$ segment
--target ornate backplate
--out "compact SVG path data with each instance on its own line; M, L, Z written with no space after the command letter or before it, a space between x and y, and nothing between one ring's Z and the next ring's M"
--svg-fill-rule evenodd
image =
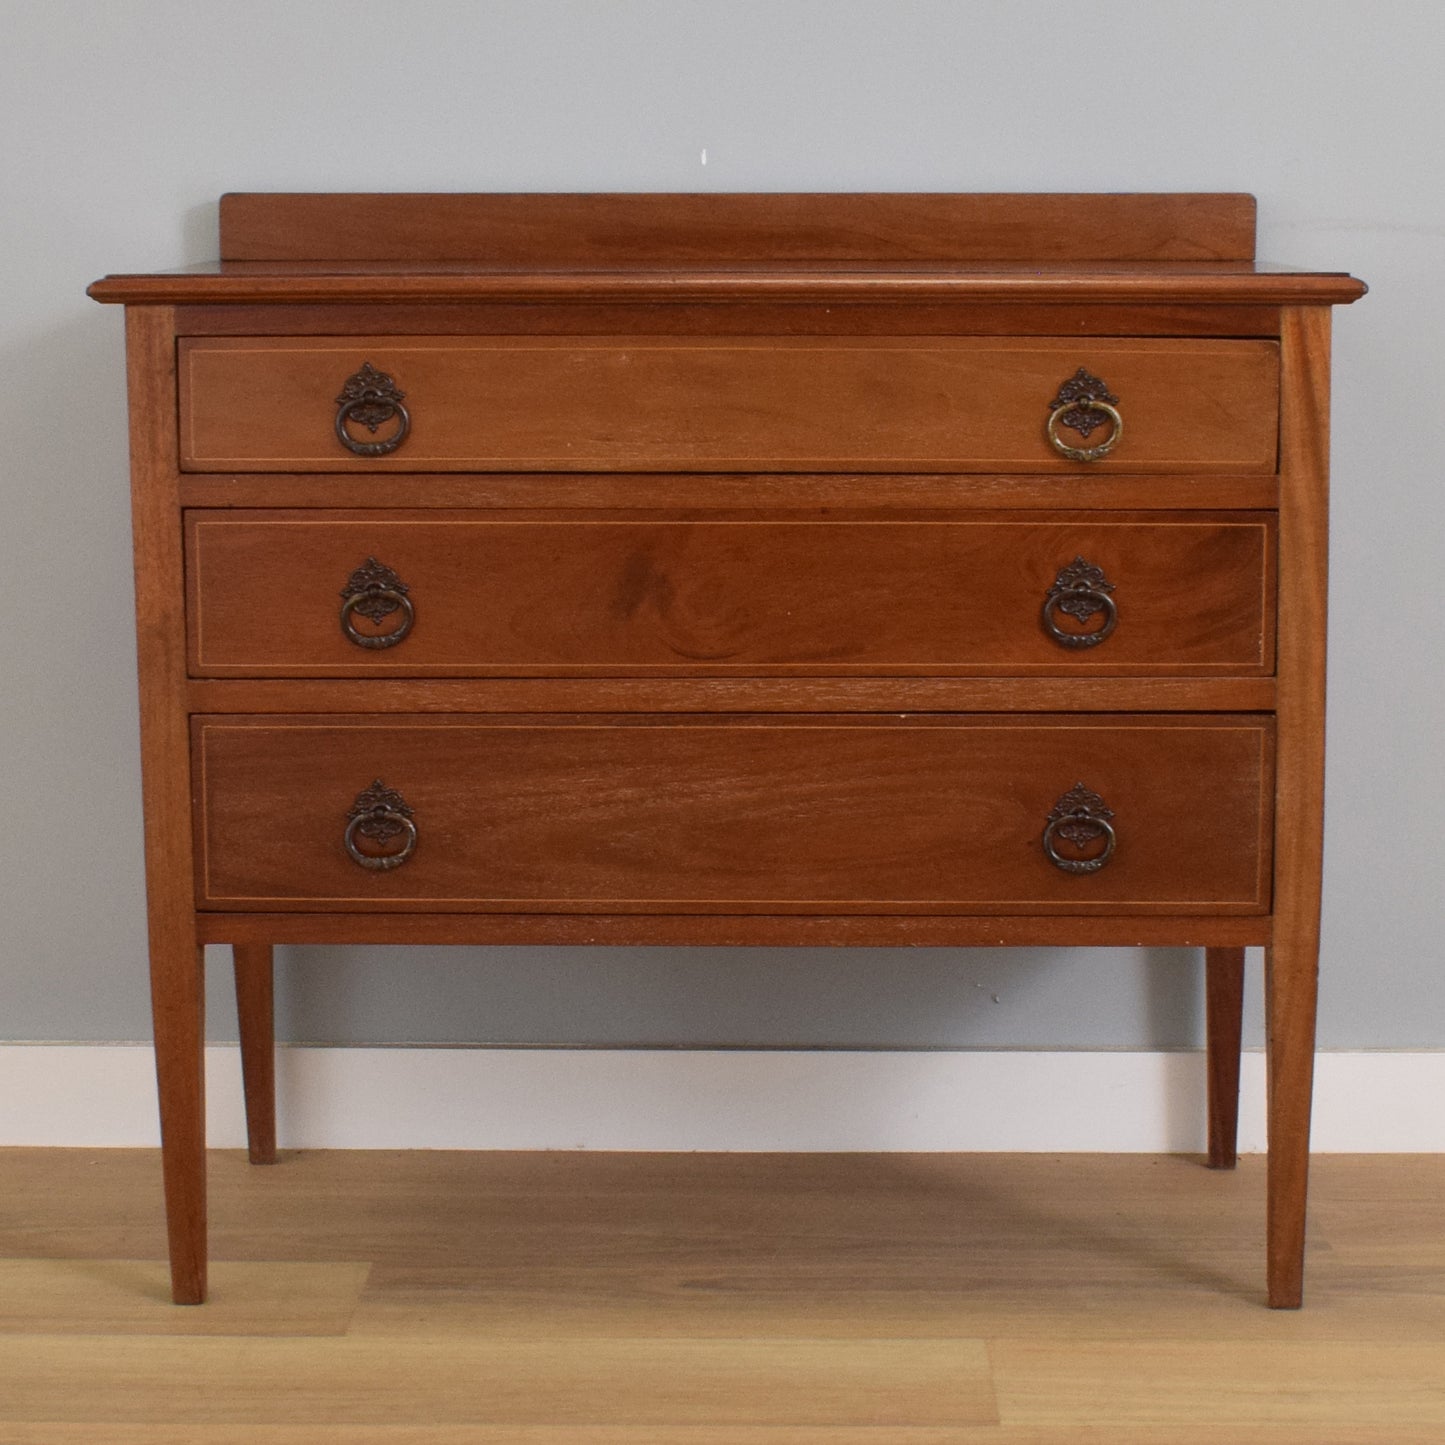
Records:
M1110 820L1115 816L1101 796L1080 781L1058 800L1049 814L1049 823L1058 823L1055 833L1077 847L1083 847L1099 838L1100 830L1095 824L1094 819Z
M1058 421L1075 430L1087 439L1091 432L1110 420L1107 415L1086 406L1069 404L1095 400L1118 406L1119 398L1111 393L1104 381L1080 367L1073 377L1063 383L1051 405L1051 411L1068 404L1071 408L1064 412Z
M365 562L353 572L339 595L346 602L359 595L362 599L354 604L351 610L358 612L376 624L399 608L401 604L393 597L383 596L384 591L404 595L410 591L394 571L373 557L368 557Z
M1060 571L1047 595L1057 610L1065 613L1083 623L1101 610L1097 595L1112 593L1115 589L1100 568L1090 563L1081 556L1077 557Z
M356 830L359 834L379 843L387 843L407 830L397 817L412 818L414 813L399 793L387 786L378 778L369 787L359 794L347 815L349 819L362 819Z
M405 393L401 391L391 376L377 370L367 360L358 372L347 379L342 392L336 399L337 405L343 407L347 418L359 422L374 434L380 425L396 415L396 404L404 399Z

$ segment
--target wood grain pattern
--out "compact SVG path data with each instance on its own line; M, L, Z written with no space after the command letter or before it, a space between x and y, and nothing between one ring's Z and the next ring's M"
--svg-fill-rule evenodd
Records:
M105 1421L106 1445L563 1445L738 1445L877 1445L879 1430L876 1426L738 1425L529 1425L339 1424L191 1423L179 1426L151 1422L141 1425ZM967 1445L980 1439L999 1445L1046 1445L1043 1437L1032 1431L1017 1436L994 1425L971 1427L888 1426L889 1445ZM6 1445L95 1445L95 1425L48 1422L38 1425L22 1423L6 1426ZM1352 1436L1342 1445L1368 1445L1378 1439L1386 1445L1413 1445L1417 1437ZM1280 1436L1281 1445L1334 1445L1335 1436ZM1107 1445L1130 1445L1137 1437L1111 1437ZM1193 1445L1204 1437L1190 1435L1184 1445ZM1147 1445L1161 1445L1156 1437L1150 1436ZM1049 1434L1047 1445L1062 1438Z
M220 200L221 256L228 260L382 260L410 262L458 261L543 268L678 264L697 260L870 263L906 261L1247 260L1254 256L1255 200L1244 194L749 194L699 194L403 194L229 193Z
M158 1161L154 1150L15 1150L5 1153L8 1213L0 1217L2 1413L25 1401L33 1413L0 1425L6 1445L570 1445L1076 1445L1437 1445L1445 1406L1445 1160L1437 1156L1323 1156L1316 1165L1310 1311L1283 1315L1262 1310L1252 1247L1266 1162L1245 1156L1237 1172L1205 1174L1190 1157L343 1152L289 1153L278 1170L252 1171L238 1150L214 1156L217 1266L214 1311L166 1311L163 1264L115 1258L123 1241L159 1257L165 1240L148 1202ZM526 1343L555 1351L528 1356L537 1414L527 1423L448 1422L466 1382L440 1388L441 1410L384 1366L337 1419L318 1419L316 1405L355 1383L356 1352L480 1360L482 1381ZM932 1367L961 1344L988 1351L984 1374L963 1373L993 1389L1002 1423L909 1424L958 1398L959 1382ZM776 1369L736 1369L729 1389L773 1424L730 1425L708 1412L720 1374L778 1346ZM842 1386L827 1424L778 1423L779 1408L814 1398L807 1383L836 1364ZM629 1411L629 1390L651 1391L648 1372L614 1368L651 1343L677 1368L672 1386ZM573 1407L579 1377L613 1366L591 1416ZM69 1258L21 1258L64 1241ZM366 1423L345 1423L362 1401L376 1406ZM503 1384L500 1409L513 1413L514 1386ZM25 1381L35 1363L48 1389Z
M69 1342L33 1338L12 1343L12 1370L0 1388L0 1419L47 1417L64 1421L301 1423L314 1425L404 1423L700 1425L824 1425L854 1421L935 1425L995 1422L987 1349L981 1341L606 1340L579 1352L571 1341L539 1339L474 1344L463 1339L311 1341L172 1337L146 1341L102 1337L91 1340L84 1392L64 1388L74 1360Z
M1273 518L1072 514L985 515L968 521L714 520L511 520L474 513L419 514L397 509L386 513L190 512L186 520L191 671L201 676L637 675L959 673L1131 675L1261 674L1273 668ZM358 645L338 623L338 594L367 559L380 559L407 587L413 618L399 644L375 650ZM1082 556L1105 573L1120 620L1104 642L1086 648L1062 645L1043 625L1042 607L1061 570ZM347 625L366 641L396 635L406 615L393 603L391 614L372 620L352 610ZM1050 624L1070 637L1099 632L1103 612L1081 621L1055 608Z
M188 730L185 708L184 616L176 604L183 590L182 540L177 525L174 408L175 370L171 315L165 309L135 308L126 315L142 773L151 988L174 1296L177 1303L200 1303L206 1290L206 1212L204 1163L203 966L187 882L193 871Z
M1330 312L1322 308L1288 312L1281 341L1286 379L1281 420L1280 625L1278 725L1283 767L1277 776L1275 814L1277 853L1274 905L1277 932L1266 956L1266 1022L1269 1059L1270 1166L1268 1222L1270 1301L1275 1308L1298 1308L1302 1302L1310 1123L1316 1015L1323 836L1328 526L1329 388Z
M0 1361L5 1357L8 1337L35 1335L55 1337L108 1335L123 1336L204 1335L255 1336L341 1336L347 1332L371 1268L369 1262L242 1261L218 1260L210 1266L208 1309L184 1312L171 1307L170 1282L165 1264L155 1259L0 1258ZM138 1209L150 1210L149 1199L136 1201Z
M1256 718L875 718L659 719L635 716L606 719L206 718L196 720L198 902L206 908L541 912L904 913L1250 913L1266 911L1272 754L1270 722ZM1052 807L1079 780L1103 795L1116 814L1121 848L1106 869L1080 877L1050 865L1039 841ZM351 861L340 844L350 806L375 778L398 790L414 812L420 838L414 859L391 872L370 872Z
M1182 1414L1191 1400L1199 1418L1224 1431L1263 1430L1277 1424L1304 1424L1336 1414L1344 1404L1370 1419L1404 1428L1445 1428L1445 1388L1439 1383L1443 1352L1435 1342L1373 1346L1354 1341L1296 1346L1277 1344L1265 1352L1253 1344L1160 1341L1155 1344L1103 1345L1080 1342L1065 1362L1054 1348L1021 1341L995 1342L991 1352L1001 1421L1011 1424L1158 1424Z
M1127 423L1123 441L1093 469L1115 471L1273 472L1278 410L1277 347L1267 341L931 338L493 338L457 339L370 336L331 342L324 338L193 338L179 342L182 465L186 470L439 471L949 471L1078 473L1084 466L1057 455L1044 434L1059 386L1082 367L1109 383ZM366 459L348 452L335 437L336 399L345 381L366 362L395 379L411 414L411 433L394 454Z

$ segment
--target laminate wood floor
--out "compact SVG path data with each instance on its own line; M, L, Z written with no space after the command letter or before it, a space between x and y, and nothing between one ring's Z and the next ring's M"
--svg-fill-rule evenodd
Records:
M1234 1174L1208 1172L1191 1158L1150 1156L294 1153L263 1169L230 1152L211 1156L213 1300L199 1309L168 1304L157 1153L150 1151L0 1150L0 1445L785 1445L1248 1445L1438 1445L1445 1440L1445 1156L1323 1156L1314 1162L1306 1309L1270 1313L1263 1299L1264 1161L1249 1157Z

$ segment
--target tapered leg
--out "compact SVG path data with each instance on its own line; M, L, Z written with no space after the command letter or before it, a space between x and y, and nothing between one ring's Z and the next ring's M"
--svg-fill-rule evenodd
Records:
M1244 974L1244 948L1218 947L1206 949L1206 1000L1208 1128L1208 1166L1213 1169L1233 1169L1237 1162L1237 1139Z
M204 1068L203 967L202 950L191 943L171 948L162 939L152 938L153 1012L165 1191L173 1298L176 1304L200 1304L205 1298L207 1282Z
M1317 990L1317 942L1312 936L1303 943L1280 939L1266 951L1266 996L1268 1068L1268 1301L1272 1308L1299 1308L1302 1302L1306 1209Z
M185 587L176 424L176 342L173 309L160 306L127 307L128 378L131 404L132 514L136 564L136 612L150 973L173 1296L177 1304L199 1304L206 1293L206 1219L203 960L196 936L191 772L184 618L179 605Z
M1276 767L1273 940L1266 952L1266 1007L1268 1066L1268 1296L1272 1308L1298 1308L1302 1302L1306 1201L1316 1013L1323 840L1325 625L1327 602L1328 389L1330 317L1327 307L1298 307L1281 311L1281 374L1279 568L1276 680Z
M250 1163L273 1164L276 1159L273 974L273 952L270 944L236 944L232 946Z

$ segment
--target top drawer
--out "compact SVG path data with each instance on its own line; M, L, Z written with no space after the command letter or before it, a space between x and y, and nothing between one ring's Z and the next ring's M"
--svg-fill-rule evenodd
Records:
M191 471L782 471L1047 472L1108 471L1267 473L1275 469L1278 398L1278 347L1270 341L944 338L389 337L193 338L179 341L180 463ZM1102 408L1061 406L1061 388L1082 369L1102 385L1123 426L1115 447L1095 462L1068 458L1048 437L1050 417L1058 443L1079 451L1106 445L1116 424ZM363 395L389 380L398 396Z

